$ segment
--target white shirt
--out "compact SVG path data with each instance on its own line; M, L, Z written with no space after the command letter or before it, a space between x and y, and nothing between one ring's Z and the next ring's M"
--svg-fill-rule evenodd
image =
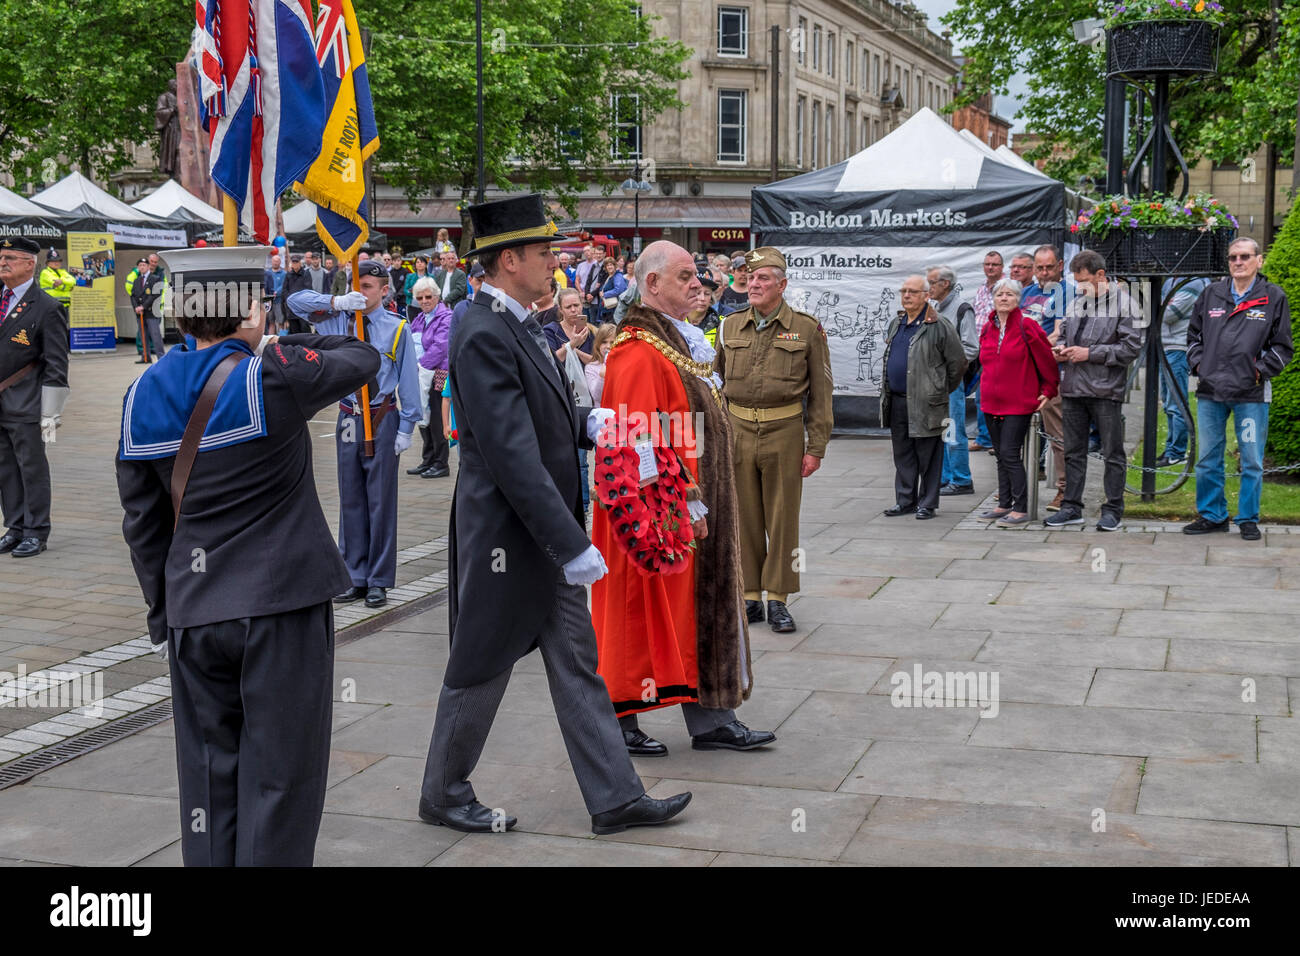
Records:
M4 320L12 310L21 300L35 280L34 277L20 284L12 289L12 297L8 308L3 315L0 315L0 321Z
M448 269L445 273L443 286L441 294L441 298L445 300L450 297L451 289L452 271Z

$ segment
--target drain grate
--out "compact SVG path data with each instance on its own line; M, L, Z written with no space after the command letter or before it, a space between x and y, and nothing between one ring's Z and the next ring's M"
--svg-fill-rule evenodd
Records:
M23 782L47 770L167 720L172 717L171 700L165 700L67 740L27 755L0 767L0 790Z

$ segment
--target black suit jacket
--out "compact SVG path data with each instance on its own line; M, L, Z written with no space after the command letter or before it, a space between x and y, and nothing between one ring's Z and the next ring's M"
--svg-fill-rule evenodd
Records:
M473 686L497 675L535 647L537 634L555 599L555 589L562 581L562 566L590 547L583 518L578 448L592 446L586 435L587 409L576 408L568 382L559 373L552 358L533 343L520 321L502 304L481 290L471 303L451 342L452 398L459 434L460 462L450 525L450 658L444 681L450 687Z
M450 287L450 294L441 300L450 307L454 307L457 303L468 295L468 286L466 273L459 269L453 271ZM432 277L441 294L445 278L445 269L436 269Z
M142 308L144 318L162 318L161 313L154 315L155 305L166 287L166 279L164 270L161 266L146 277L142 274L135 282L131 298L133 308Z
M266 436L197 455L182 503L182 520L173 535L173 513L169 488L175 458L116 461L118 488L124 512L123 532L149 610L148 627L154 645L166 640L167 630L290 611L322 603L352 584L320 506L312 470L312 445L307 423L318 411L346 396L377 374L381 357L373 347L348 336L284 335L261 356Z
M68 387L69 326L66 311L58 301L40 289L35 279L21 299L12 308L0 328L0 380L4 380L34 359L38 364L24 379L0 393L0 419L11 422L35 423L40 421L42 386Z

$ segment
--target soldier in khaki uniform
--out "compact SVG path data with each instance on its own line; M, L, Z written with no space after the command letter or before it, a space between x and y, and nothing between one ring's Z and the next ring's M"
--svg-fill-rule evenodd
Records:
M762 591L768 591L767 620L774 632L794 632L796 625L786 606L788 595L799 590L797 550L802 481L820 467L832 426L832 376L826 335L814 316L792 310L784 300L786 259L776 248L762 247L747 253L750 307L727 315L719 329L715 369L723 378L735 435L735 469L746 607L751 624L763 620Z

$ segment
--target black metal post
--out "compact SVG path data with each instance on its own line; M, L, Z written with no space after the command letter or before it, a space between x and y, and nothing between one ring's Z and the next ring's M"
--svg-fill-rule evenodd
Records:
M1167 74L1162 74L1156 77L1153 108L1153 136L1151 156L1151 186L1153 194L1164 194L1168 191L1167 168L1169 98L1169 79Z
M476 32L476 66L477 128L477 180L476 203L482 204L485 200L485 161L484 128L483 55L482 33L483 29L482 0L475 0Z
M1155 501L1156 474L1153 470L1159 453L1157 449L1159 409L1158 403L1162 353L1162 321L1163 315L1160 305L1162 299L1158 277L1147 280L1156 283L1156 288L1147 291L1145 310L1148 320L1146 333L1147 347L1145 359L1145 376L1143 447L1142 502Z
M639 231L639 200L641 180L641 168L638 159L634 161L633 177L636 184L634 192L634 221L633 256L639 256L641 251L641 237Z
M1124 144L1126 102L1126 84L1124 80L1116 78L1107 78L1105 89L1104 133L1103 148L1107 165L1106 182L1106 194L1113 195L1123 192Z
M779 177L779 146L780 142L779 111L779 99L780 86L779 79L780 43L781 27L775 24L771 27L770 128L770 180L775 183Z

